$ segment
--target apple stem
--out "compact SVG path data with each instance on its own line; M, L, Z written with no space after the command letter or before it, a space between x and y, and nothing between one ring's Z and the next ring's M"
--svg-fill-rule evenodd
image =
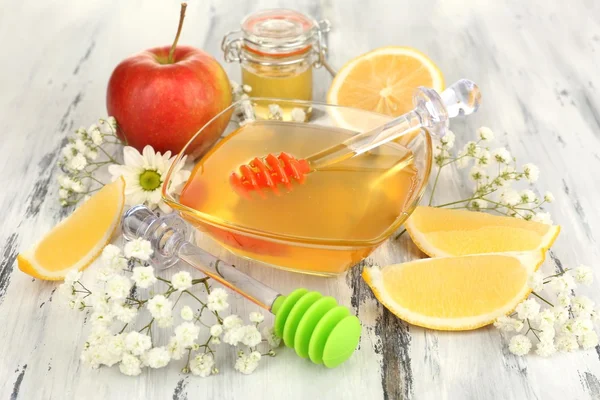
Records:
M172 45L168 56L168 63L173 63L174 61L174 53L182 30L184 18L185 18L185 13L187 5L187 3L183 2L182 4L181 2L180 16L178 28L176 35L176 36Z

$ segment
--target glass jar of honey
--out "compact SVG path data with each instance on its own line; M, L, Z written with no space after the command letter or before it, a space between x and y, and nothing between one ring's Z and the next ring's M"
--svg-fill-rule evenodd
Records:
M313 78L313 68L319 68L324 65L332 73L326 62L327 49L326 35L329 30L328 20L317 21L301 13L286 9L271 9L253 13L242 20L240 30L230 32L223 38L222 48L226 62L240 62L242 74L242 84L249 86L253 97L269 97L285 99L312 100Z

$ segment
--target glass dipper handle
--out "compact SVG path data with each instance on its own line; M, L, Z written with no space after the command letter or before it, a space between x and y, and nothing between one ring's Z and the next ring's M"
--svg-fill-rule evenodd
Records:
M159 268L167 268L173 265L179 260L183 261L250 300L266 310L270 311L276 299L281 296L278 292L249 276L236 268L189 242L190 232L186 223L174 213L165 216L159 217L143 204L133 207L124 214L122 225L123 234L127 240L141 238L151 242L153 250L152 263Z
M413 97L414 109L382 125L371 130L353 135L342 143L323 150L307 158L311 170L318 170L357 156L398 138L417 129L425 129L433 135L438 136L444 136L449 126L449 119L459 116L467 116L477 111L481 101L481 95L479 89L475 83L466 79L461 79L453 84L441 93L429 88L419 87Z
M357 317L333 298L307 289L297 289L285 297L279 293L191 243L187 239L189 231L184 221L174 213L160 218L142 204L133 207L125 213L122 222L123 234L128 241L140 238L150 241L154 252L152 262L160 267L168 267L181 260L250 300L265 309L275 314L274 333L281 338L287 347L293 348L300 357L309 359L314 363L333 368L345 362L354 352L359 342L361 333L361 324Z

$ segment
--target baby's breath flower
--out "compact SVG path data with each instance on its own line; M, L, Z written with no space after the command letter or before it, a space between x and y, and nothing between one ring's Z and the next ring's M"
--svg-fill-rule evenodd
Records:
M522 302L516 307L515 311L517 312L519 319L524 320L537 317L540 310L540 304L534 299L527 299Z
M171 283L174 289L181 291L189 289L192 285L192 278L189 272L185 271L180 271L173 275L171 279Z
M541 341L553 341L556 334L556 333L555 329L553 325L552 326L548 325L548 326L543 327L541 331L538 334L540 342Z
M154 268L150 266L144 267L138 266L133 268L132 275L132 279L138 287L146 289L155 283L157 279L154 275Z
M244 331L241 341L243 344L249 347L254 347L258 345L261 341L262 337L255 325L248 325L237 329L243 329Z
M487 142L492 141L494 138L494 134L492 130L490 128L486 127L481 127L477 130L477 134L480 140Z
M188 306L185 306L181 309L180 314L181 318L186 321L191 321L194 317L194 313L192 309Z
M574 335L570 334L562 334L556 338L555 343L556 347L559 351L566 352L571 352L578 349L579 345L577 339Z
M544 329L552 328L553 327L556 320L556 316L555 315L552 311L551 309L545 309L540 312L537 317L538 323L539 328Z
M474 142L473 141L469 141L464 147L462 153L466 156L470 157L474 157L478 156L480 151L481 151L480 147Z
M139 238L127 242L124 248L125 257L129 259L134 258L143 261L148 261L153 253L152 245L149 241Z
M566 292L562 292L557 295L557 299L558 305L562 307L566 307L570 306L571 302L571 298L570 294Z
M544 201L548 203L551 203L555 201L555 199L554 195L550 192L545 192L544 197Z
M507 164L512 161L512 158L509 152L504 148L499 148L492 151L492 156L495 161L499 164Z
M539 176L539 168L535 165L530 163L523 165L523 171L526 178L530 183L534 183L538 180Z
M532 346L531 340L524 335L519 334L512 337L509 343L509 351L514 354L520 356L526 355L530 350Z
M129 323L133 321L137 314L137 310L135 308L129 307L119 303L113 303L111 310L112 314L120 321L124 323Z
M125 337L125 346L126 350L132 354L137 356L141 355L149 349L150 349L152 345L151 338L147 335L140 333L136 331L130 331Z
M132 286L132 282L127 277L120 275L115 275L107 281L106 287L106 291L107 295L114 299L122 299L126 298L130 291Z
M596 332L594 330L586 332L580 336L579 340L581 345L583 349L590 349L596 347L598 344L598 336Z
M244 326L240 326L232 328L225 330L225 334L223 336L223 340L224 342L233 346L237 346L239 342L243 340L246 332Z
M242 352L239 355L237 360L235 364L235 369L239 371L244 374L251 374L258 366L259 362L261 358L261 354L255 351L247 355Z
M542 274L538 271L535 271L530 277L528 282L529 286L534 292L538 292L542 290L543 288L543 283L544 279Z
M476 199L471 201L470 205L473 209L477 210L481 210L487 208L488 204L487 201L479 199Z
M306 113L302 108L296 107L292 109L291 113L291 117L292 121L297 122L305 122L306 120Z
M283 114L281 108L278 104L270 104L268 105L269 113L268 119L273 120L282 120L283 118Z
M273 327L265 326L263 329L263 335L267 340L268 344L272 347L279 347L281 344L281 338L275 334L274 328Z
M148 300L147 307L148 311L151 313L152 317L157 319L162 318L170 317L172 314L172 302L163 295L155 295L152 299Z
M481 168L477 166L473 166L470 171L469 176L473 181L478 182L486 178L487 176L485 169Z
M214 324L216 325L211 326L210 331L211 336L214 337L218 337L223 333L223 329L222 325L218 324Z
M226 317L223 319L223 327L226 331L227 330L239 327L243 325L243 322L239 316L235 315L231 315Z
M141 372L141 362L138 358L131 354L125 353L119 366L120 371L125 375L132 376L138 376Z
M184 347L188 347L192 346L199 336L200 328L196 325L190 322L184 322L175 328L175 336L180 343Z
M519 332L521 331L524 325L522 321L517 319L505 316L501 316L494 322L494 326L502 331L508 332L512 331Z
M452 131L448 130L445 135L440 138L440 142L446 149L450 149L453 148L455 141L455 135Z
M109 312L95 311L90 317L90 321L93 327L94 326L108 326L112 323L113 319L113 315Z
M537 197L535 193L531 190L525 190L521 192L521 203L525 204L530 203L534 203L537 201Z
M550 278L550 284L555 288L557 292L562 293L575 289L577 285L576 284L573 278L570 274L562 274L561 276Z
M506 189L502 192L501 196L501 200L506 204L510 206L512 206L516 205L520 202L521 198L521 197L517 191L513 189Z
M259 324L260 323L264 321L264 316L262 313L258 312L251 312L249 315L249 319L251 322Z
M486 150L482 151L477 160L477 165L481 166L485 166L489 165L491 158L490 152Z
M164 347L156 347L151 349L147 352L142 355L142 359L145 365L151 368L155 369L164 367L169 364L170 359L170 355L168 350Z
M80 279L82 275L82 272L77 270L70 270L65 276L64 283L68 285L72 285Z
M589 298L585 296L581 295L580 296L576 296L572 298L571 305L571 310L575 316L585 316L589 317L589 316L593 310L594 306L594 302Z
M185 352L185 348L182 344L177 338L177 337L174 336L170 338L170 339L167 346L167 349L169 353L171 358L174 360L180 360Z
M221 288L217 288L212 290L207 299L207 306L209 310L216 312L223 311L229 307L227 300L228 296L226 291Z
M193 375L196 375L202 377L207 377L211 375L214 364L213 356L209 354L197 354L190 362L190 369Z
M594 276L592 269L584 265L580 265L572 271L570 271L577 282L586 285L592 285Z
M553 341L549 340L550 341L541 341L537 344L536 349L536 354L542 357L548 357L556 353L556 348Z
M75 154L68 162L67 167L72 170L75 171L80 171L84 169L87 165L88 164L87 160L83 154Z
M567 309L567 308L559 306L555 306L551 309L555 317L555 322L559 324L563 324L567 321L569 317L569 313Z

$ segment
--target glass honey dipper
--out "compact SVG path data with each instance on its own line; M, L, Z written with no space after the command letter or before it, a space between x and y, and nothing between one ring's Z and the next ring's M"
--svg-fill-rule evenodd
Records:
M323 295L315 291L299 288L287 295L283 295L188 241L190 236L188 224L174 213L160 218L144 205L137 205L125 212L122 221L123 236L128 240L140 238L147 240L152 244L153 252L152 263L166 269L180 260L202 272L213 279L238 293L259 306L275 315L274 333L282 339L286 346L294 349L300 357L309 359L316 364L322 364L329 368L335 367L346 361L352 355L358 344L361 332L361 323L346 307L339 305L333 297Z
M321 151L303 159L298 159L289 153L283 152L278 155L271 154L255 158L247 164L241 165L238 172L232 172L229 179L232 187L241 195L248 197L253 190L264 197L263 189L269 189L278 194L278 185L283 185L290 191L294 182L304 183L307 174L360 155L418 129L422 128L437 136L443 136L448 128L450 118L469 115L477 110L481 101L481 95L478 86L470 80L462 79L453 84L441 93L429 88L421 87L416 90L413 99L414 109L372 130L354 135L343 142Z

